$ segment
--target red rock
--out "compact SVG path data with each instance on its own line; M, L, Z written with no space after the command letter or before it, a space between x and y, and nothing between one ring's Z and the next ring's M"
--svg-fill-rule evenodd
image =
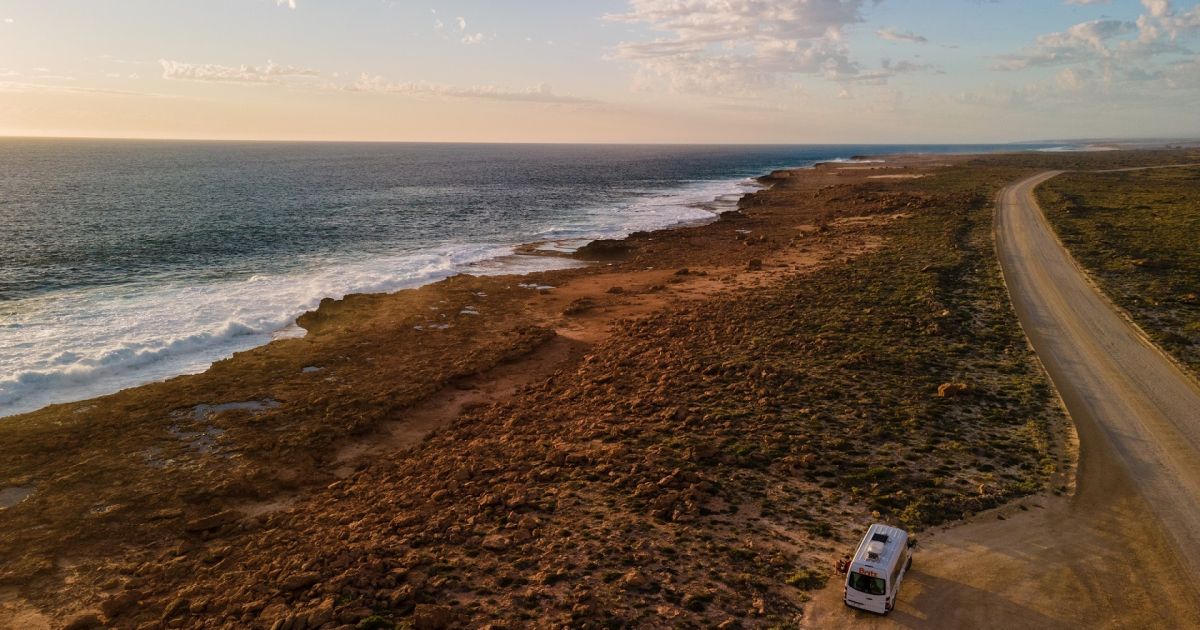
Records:
M413 630L444 630L456 621L457 616L451 607L443 605L419 604L414 609L412 620Z
M64 625L63 630L89 630L93 628L98 628L104 625L99 616L93 613L83 613L74 617Z
M637 569L632 569L621 577L621 585L628 590L641 590L647 587L649 583L648 579Z
M486 549L493 551L502 551L507 549L511 544L511 540L505 536L497 534L493 534L484 537L481 543L481 546Z
M970 391L970 387L968 384L959 382L955 382L951 383L944 383L939 386L938 391L938 396L944 398L954 398L965 394Z
M112 619L120 615L138 603L141 597L139 593L135 591L127 591L108 598L100 604L101 611L107 619Z
M187 599L181 598L177 598L167 605L163 612L162 617L165 621L188 613L190 609L190 603Z
M321 576L313 572L294 574L280 580L278 584L279 589L286 592L296 591L311 586L320 580Z

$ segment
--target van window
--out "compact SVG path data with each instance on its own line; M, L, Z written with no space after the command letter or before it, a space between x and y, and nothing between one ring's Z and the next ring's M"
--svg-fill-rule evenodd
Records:
M890 583L895 584L899 576L905 565L907 555L907 550L902 552L893 569L890 576Z
M855 590L871 595L884 595L886 591L886 582L881 578L864 575L856 571L849 574L849 586Z

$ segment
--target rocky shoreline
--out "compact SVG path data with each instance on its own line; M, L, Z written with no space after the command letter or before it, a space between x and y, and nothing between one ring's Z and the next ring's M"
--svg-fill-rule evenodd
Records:
M918 530L1040 490L1068 465L1061 414L1015 323L995 267L990 242L990 201L996 187L1030 167L1022 157L909 156L866 165L830 164L765 176L768 188L744 197L738 212L709 223L590 244L574 254L592 265L519 277L459 276L415 290L327 301L299 322L310 334L239 354L206 372L5 420L0 435L12 457L0 464L3 486L36 488L21 504L0 511L0 626L18 619L35 626L338 628L720 626L791 624L802 618L807 591L825 584L829 560L869 521L883 518Z

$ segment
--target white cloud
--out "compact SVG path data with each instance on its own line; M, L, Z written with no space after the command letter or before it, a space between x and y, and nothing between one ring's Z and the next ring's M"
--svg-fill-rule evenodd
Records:
M296 9L296 0L275 0L277 6L285 6L291 9Z
M1200 89L1200 59L1193 59L1170 64L1159 76L1168 89Z
M7 17L2 20L6 24L12 24L16 21L11 17Z
M157 98L173 98L175 96L150 92L139 92L88 87L84 86L22 82L0 81L0 92L21 93L42 93L98 95L144 97ZM0 77L11 76L0 73Z
M1149 76L1137 77L1125 76L1119 77L1111 70L1096 70L1081 66L1063 68L1051 76L1021 85L995 84L983 89L971 91L960 95L959 102L968 104L1006 109L1039 110L1068 107L1077 113L1089 108L1120 108L1126 104L1144 102L1145 96L1130 87L1129 82L1142 83L1144 88L1165 89L1165 85L1161 79Z
M1087 68L1066 68L1057 74L1055 78L1056 87L1065 92L1077 93L1082 91L1087 88L1091 80L1094 75L1093 71Z
M1032 45L1017 53L1001 57L993 67L998 70L1017 71L1058 65L1062 68L1053 76L1015 87L1000 85L962 95L960 101L981 105L1033 108L1060 104L1075 107L1113 107L1120 103L1143 103L1170 99L1186 102L1194 101L1197 95L1189 91L1200 89L1200 57L1179 41L1200 32L1200 5L1184 11L1177 11L1168 0L1141 0L1146 11L1133 22L1107 19L1094 20L1074 25L1063 31L1039 36Z
M244 65L234 67L215 64L194 64L162 59L159 62L163 69L163 78L173 80L234 83L258 85L278 85L302 89L362 93L372 93L459 99L475 99L571 105L592 105L600 103L593 99L560 94L544 83L528 88L513 89L490 85L463 87L423 81L415 82L394 82L379 76L363 73L352 83L316 80L323 75L314 70L268 62L262 66ZM333 73L329 77L337 80L339 73ZM138 75L132 74L127 77L135 80Z
M911 32L902 32L893 27L887 27L876 30L876 34L883 39L890 41L901 42L918 43L923 44L928 42L927 38L923 36L917 35Z
M529 102L559 104L595 104L599 102L592 99L557 94L545 83L531 88L511 89L488 85L484 86L460 87L423 81L415 82L391 82L380 76L374 76L363 73L356 82L344 88L346 91L455 98Z
M1165 16L1170 13L1171 9L1169 0L1142 0L1142 3L1146 8L1151 16L1160 18Z
M163 59L158 61L163 69L162 78L170 80L178 80L260 84L276 84L288 79L306 79L320 76L318 71L280 64L269 61L263 66L243 65L235 67L216 64L195 64Z
M1141 15L1134 22L1110 19L1098 19L1076 24L1063 31L1039 36L1033 44L1019 53L1001 56L993 67L1002 70L1021 70L1034 67L1061 65L1104 65L1109 73L1148 71L1138 66L1153 62L1154 58L1167 55L1195 56L1192 51L1179 44L1178 40L1200 31L1200 4L1185 12L1176 12L1168 0L1141 0L1147 12Z
M1098 19L1073 25L1064 31L1046 34L1038 37L1034 44L1020 53L1002 56L994 68L1006 70L1018 70L1036 66L1055 65L1084 61L1097 57L1110 57L1113 53L1107 42L1116 37L1137 31L1135 23L1109 19Z
M479 32L472 34L467 32L467 20L463 17L456 17L455 20L459 35L456 35L461 43L468 45L474 45L481 44L487 41L488 37L483 33ZM450 39L453 32L447 33L447 28L444 22L439 19L435 19L434 24L434 30L440 34L446 39Z
M316 80L323 75L314 70L268 62L264 65L227 66L216 64L196 64L160 59L164 78L171 80L235 83L257 85L280 85L292 88L362 93L395 94L408 96L505 101L573 105L588 105L600 103L594 99L558 94L549 85L541 84L533 87L514 89L491 85L463 87L423 81L413 82L394 82L379 76L363 73L352 83ZM339 74L333 73L329 77L336 79ZM131 80L138 75L128 75Z
M1168 0L1143 0L1143 5L1148 9L1148 15L1144 15L1139 18L1137 23L1143 40L1156 40L1164 35L1173 42L1181 37L1191 35L1200 29L1200 3L1188 10L1181 13L1175 11Z
M799 75L816 75L836 80L851 79L864 71L852 58L843 40L843 29L863 21L862 9L875 0L630 0L630 11L605 17L609 21L642 26L661 35L649 41L622 42L610 58L635 62L640 70L634 86L651 88L663 82L673 91L714 93L741 96L751 95Z
M1112 0L1065 0L1065 3L1069 5L1088 5L1109 4Z

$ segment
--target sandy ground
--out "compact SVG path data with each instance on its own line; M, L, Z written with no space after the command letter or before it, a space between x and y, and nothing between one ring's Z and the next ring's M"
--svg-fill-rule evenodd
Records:
M1058 173L1050 171L1014 184L1001 194L996 226L998 252L1021 323L1059 391L1080 435L1080 462L1077 489L1070 497L1040 497L979 516L967 525L925 537L895 611L885 619L843 607L839 583L819 593L807 619L809 627L1036 628L1192 628L1200 626L1199 559L1185 550L1198 548L1200 532L1200 386L1150 343L1091 283L1053 234L1031 194L1035 186Z

